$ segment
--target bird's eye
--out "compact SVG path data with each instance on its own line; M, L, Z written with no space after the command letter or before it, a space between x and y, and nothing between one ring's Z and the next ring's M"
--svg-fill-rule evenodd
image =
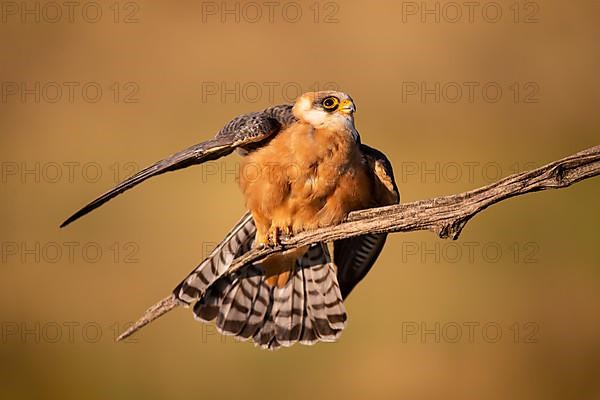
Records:
M337 108L339 104L339 100L335 97L331 96L326 98L322 101L323 108L328 111L333 111Z

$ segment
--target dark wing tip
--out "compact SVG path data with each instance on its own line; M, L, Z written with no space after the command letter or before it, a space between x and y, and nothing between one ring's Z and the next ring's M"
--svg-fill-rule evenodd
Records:
M77 219L81 217L85 213L80 213L78 210L78 212L74 214L68 218L60 224L59 228L63 228L65 227Z
M60 226L61 229L83 216L87 214L93 210L106 202L123 191L124 190L111 190L97 199L88 204L79 210L64 221Z
M74 222L74 215L64 221L60 224L59 228L63 228L70 224L73 220Z
M88 213L91 210L86 210L87 206L86 206L75 213L62 222L59 227L62 228L66 227L68 225L82 216Z
M118 195L151 177L171 171L184 168L188 166L219 158L232 152L234 148L230 140L226 139L217 140L213 139L199 144L179 152L140 171L136 174L122 182L112 189L86 205L63 222L59 227L62 228L97 208Z
M260 142L276 133L280 128L281 124L279 120L285 117L289 119L291 114L291 107L274 108L270 113L251 113L237 117L224 126L216 137L207 141L190 147L152 165L124 181L85 206L68 218L59 227L64 227L102 205L114 197L153 176L183 168L195 164L199 164L210 160L214 160L231 153L237 147Z
M96 199L87 204L64 221L60 226L62 228L97 208L118 195L144 181L152 176L167 172L168 169L175 166L171 159L167 159L154 164L122 182Z

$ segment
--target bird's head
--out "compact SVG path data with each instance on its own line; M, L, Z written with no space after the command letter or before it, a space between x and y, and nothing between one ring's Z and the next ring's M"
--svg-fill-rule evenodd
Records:
M336 91L308 92L299 97L294 105L293 110L294 115L299 119L310 124L316 128L340 129L345 128L350 128L354 129L354 119L353 115L356 110L354 102L348 94Z

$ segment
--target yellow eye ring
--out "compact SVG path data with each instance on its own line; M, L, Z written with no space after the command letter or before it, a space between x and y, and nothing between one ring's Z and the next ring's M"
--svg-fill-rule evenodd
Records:
M332 111L334 110L338 107L339 103L339 99L333 96L331 96L326 98L322 101L322 105L324 109L328 111Z

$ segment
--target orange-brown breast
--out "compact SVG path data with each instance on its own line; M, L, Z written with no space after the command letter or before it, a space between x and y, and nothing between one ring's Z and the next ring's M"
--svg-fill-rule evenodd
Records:
M357 144L348 133L315 129L305 123L296 123L280 133L267 145L249 154L244 160L238 181L246 198L247 206L254 216L259 234L266 234L273 226L296 233L305 230L339 223L350 211L367 207L370 201L372 185Z
M357 144L348 132L334 132L323 129L315 129L309 124L298 122L281 132L266 145L256 150L245 157L240 173L239 182L246 199L246 205L252 213L257 229L256 242L267 243L270 235L278 233L297 233L302 231L335 224L341 222L350 211L370 207L373 186ZM277 262L272 261L268 264L289 264L288 256Z

